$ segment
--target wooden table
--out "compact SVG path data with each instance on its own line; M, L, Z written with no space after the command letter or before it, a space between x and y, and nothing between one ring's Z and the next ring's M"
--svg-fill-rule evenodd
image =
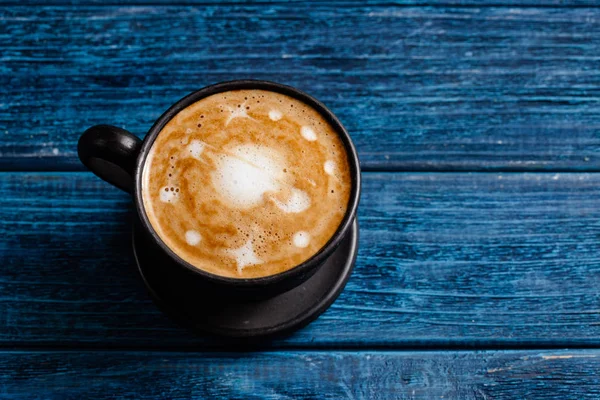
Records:
M600 398L600 10L594 0L497 0L483 7L477 0L410 0L327 3L283 2L246 3L181 0L175 6L156 0L117 5L95 0L53 0L47 4L1 0L0 15L0 346L0 397L5 398L263 398L459 398L463 399ZM362 160L364 188L360 209L361 243L356 269L341 297L326 313L305 329L254 351L240 352L214 339L193 336L170 321L151 302L134 267L130 243L132 208L130 198L82 169L76 157L76 142L82 130L96 123L114 123L142 136L169 105L189 92L212 83L237 78L269 79L296 86L322 100L339 116L353 136Z

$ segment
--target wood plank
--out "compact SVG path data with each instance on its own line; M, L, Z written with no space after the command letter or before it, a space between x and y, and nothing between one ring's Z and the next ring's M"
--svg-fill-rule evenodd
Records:
M0 170L69 170L82 168L76 159L75 142L84 128L97 123L113 123L142 135L168 106L192 90L223 80L246 77L275 80L296 86L323 100L345 123L355 140L365 169L406 170L600 170L600 73L597 56L600 52L600 8L418 7L286 4L269 5L81 7L3 7L0 12Z
M272 345L281 347L348 346L462 347L481 346L600 346L600 174L572 173L499 174L491 173L366 173L359 212L361 232L359 256L355 270L344 292L331 309L306 328L289 337L275 341ZM130 224L133 213L129 197L88 173L1 173L0 178L0 290L0 346L61 345L176 348L189 346L220 347L219 341L191 335L174 325L154 307L134 269L130 245Z
M338 351L312 352L217 353L111 352L29 352L17 351L0 353L0 392L4 398L16 399L49 398L71 399L148 398L172 399L187 398L267 399L293 398L330 399L352 398L361 399L514 399L597 399L600 395L600 352L596 350L578 351L541 351L433 352L344 352Z
M361 0L360 4L372 6L460 6L495 7L503 6L524 7L593 7L599 5L593 0L498 0L482 2L474 0ZM49 0L45 1L35 0L0 0L0 5L25 5L29 6L46 5L75 5L79 6L92 5L110 5L114 4L123 5L173 5L173 1L165 0L138 0L114 1L92 0ZM298 5L305 3L313 4L318 3L333 4L341 8L354 5L357 1L341 0L314 0L310 1L304 0L262 0L258 1L245 1L249 4L260 4L268 6L284 3L291 3ZM217 4L237 4L245 2L237 0L177 0L176 5L196 5L200 6Z

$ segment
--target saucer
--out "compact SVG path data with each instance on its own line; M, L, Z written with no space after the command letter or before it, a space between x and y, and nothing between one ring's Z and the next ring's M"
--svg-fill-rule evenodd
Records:
M139 272L155 304L174 321L196 333L241 338L260 338L290 333L307 325L324 312L339 296L351 274L355 263L358 245L358 226L356 218L346 236L335 251L316 272L313 276L299 286L276 296L264 300L243 301L236 299L221 299L217 302L209 293L197 290L181 290L187 283L172 277L166 278L159 273L156 265L173 262L153 244L138 223L134 223L133 238L133 249Z

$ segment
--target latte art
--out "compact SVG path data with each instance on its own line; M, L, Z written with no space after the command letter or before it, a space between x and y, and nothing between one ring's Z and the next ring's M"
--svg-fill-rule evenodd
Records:
M351 184L347 157L342 143L335 131L318 112L302 102L281 94L259 90L240 90L216 94L203 99L184 109L166 124L153 143L143 169L142 192L144 207L151 224L162 240L180 257L198 268L217 275L239 278L268 276L290 269L308 259L322 248L336 231L346 211Z

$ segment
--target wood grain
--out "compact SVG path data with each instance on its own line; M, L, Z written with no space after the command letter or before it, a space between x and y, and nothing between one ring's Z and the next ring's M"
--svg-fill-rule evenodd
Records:
M0 16L0 170L81 170L75 151L76 140L83 130L96 123L113 123L142 135L168 106L192 90L217 82L237 78L269 79L297 86L324 101L343 121L356 141L365 170L600 170L600 70L598 66L600 43L600 8L422 7L399 7L384 5L277 3L273 4L173 6L2 7ZM550 0L543 4L564 3Z
M0 0L0 5L25 5L29 6L46 5L74 5L78 6L87 5L141 5L145 6L160 5L190 5L202 6L220 4L248 4L269 6L281 4L291 4L295 5L310 4L317 4L334 5L340 8L356 5L383 6L474 6L479 8L508 6L519 7L590 7L599 6L595 0L496 0L483 2L475 0L309 0L247 0L243 1L237 0L179 0L175 2L167 0L128 0L124 1L80 0L49 0L45 1L35 0Z
M358 263L347 287L333 307L310 326L289 337L272 342L272 347L310 347L337 346L354 347L393 346L407 347L600 346L600 174L568 173L503 174L495 173L366 173L359 212L361 233ZM154 307L134 269L130 245L130 226L133 211L128 196L88 173L1 173L0 178L0 290L0 346L84 346L148 348L221 347L223 343L207 338L195 337L174 325Z
M98 399L131 398L187 399L192 398L261 399L301 398L320 399L478 399L597 399L600 395L600 352L596 350L582 351L560 351L414 352L343 352L337 351L313 352L217 353L146 353L121 351L107 352L26 352L16 351L0 353L0 392L4 398L19 399L46 398L69 399L93 398Z

